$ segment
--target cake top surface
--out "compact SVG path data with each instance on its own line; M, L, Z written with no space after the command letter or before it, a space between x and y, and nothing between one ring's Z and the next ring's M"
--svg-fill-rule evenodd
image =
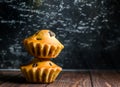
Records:
M29 70L30 69L42 69L40 68L51 69L49 68L53 69L51 68L56 69L61 69L59 70L63 69L51 61L46 59L47 60L43 60L36 58L34 58L29 64L25 65L24 65L20 68L25 68Z
M40 30L31 36L25 39L24 41L27 41L25 40L32 42L40 43L45 44L50 44L48 45L52 44L57 45L62 45L60 46L65 47L54 37L56 36L55 33L50 30L45 29L41 29L43 30Z

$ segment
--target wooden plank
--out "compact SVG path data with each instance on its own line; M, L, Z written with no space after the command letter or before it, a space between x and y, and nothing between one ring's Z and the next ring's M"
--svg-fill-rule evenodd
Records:
M55 82L48 84L34 84L26 82L25 78L23 78L22 74L19 72L0 72L0 87L57 87L55 86L62 87L93 87L91 86L96 87L120 87L120 73L113 71L93 71L91 72L91 76L92 82L90 81L90 77L88 72L72 72L68 71L70 72L65 71L67 72L62 72L56 80Z
M59 87L91 87L91 83L89 75L89 73L85 72L69 72L65 71L67 72L62 72L60 76L58 77L56 81L46 86L49 87L54 87L58 86Z
M0 71L0 84L1 84L7 81L11 78L15 76L20 74L20 72L8 71L10 72L4 71Z
M93 71L95 72L91 72L92 81L93 85L93 87L120 87L120 74L114 71Z
M4 76L2 76L2 78L5 81L0 84L0 87L34 87L35 86L35 87L46 87L46 84L32 84L32 83L27 82L21 73L21 72L1 72L4 73ZM5 78L7 78L6 80ZM5 80L4 79L5 79Z
M55 82L48 84L34 84L26 82L25 78L23 78L22 74L18 75L19 74L15 75L13 76L15 77L11 77L5 81L5 82L0 85L0 87L57 87L55 86L62 87L89 87L87 86L91 87L91 83L89 75L89 73L85 72L62 72L56 80ZM10 73L8 76L9 78Z

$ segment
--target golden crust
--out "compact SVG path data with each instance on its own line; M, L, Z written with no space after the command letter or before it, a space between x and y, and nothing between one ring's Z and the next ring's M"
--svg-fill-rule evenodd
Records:
M50 83L54 81L55 81L55 80L59 74L62 70L62 68L52 62L48 60L44 61L43 59L43 61L41 60L37 61L39 60L35 58L36 59L32 59L34 60L29 64L25 66L21 66L21 70L23 74L26 78L26 80L30 82L41 83Z
M55 35L52 31L48 30L41 30L39 31L33 35L25 39L23 42L25 46L25 47L31 55L32 55L39 58L56 58L64 47L55 37Z
M21 66L21 71L25 77L27 81L37 83L50 83L54 81L62 70L62 68L51 61L50 62L50 58L56 58L64 47L55 37L55 35L52 31L48 30L41 30L39 31L33 35L25 39L24 40L23 42L25 47L31 55L35 56L35 57L29 64Z

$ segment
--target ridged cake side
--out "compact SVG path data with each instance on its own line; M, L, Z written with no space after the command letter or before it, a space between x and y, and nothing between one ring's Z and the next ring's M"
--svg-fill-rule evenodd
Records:
M27 70L24 68L22 69L21 70L25 77L28 82L32 82L41 83L49 83L54 82L56 78L59 74L61 70L56 68L54 69L44 69L46 68L34 69Z
M21 71L25 77L28 82L41 83L49 83L54 82L57 77L62 70L63 69L52 62L50 61L45 62L45 61L41 63L39 62L30 64L25 66L21 66Z
M25 40L24 43L25 46L29 53L34 56L38 58L56 58L64 47L62 46L64 45L53 45L55 44L51 45L47 44L36 43Z

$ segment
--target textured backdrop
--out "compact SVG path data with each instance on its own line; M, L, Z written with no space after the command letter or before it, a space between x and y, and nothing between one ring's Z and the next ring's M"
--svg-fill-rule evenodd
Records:
M65 47L58 57L56 59L52 59L55 63L61 66L65 69L119 69L120 67L120 32L120 1L118 0L0 0L0 68L3 69L14 69L19 68L20 65L29 62L33 57L27 53L22 43L23 39L33 34L37 31L41 29L49 29L56 33L56 38L60 40L62 44L64 44Z

